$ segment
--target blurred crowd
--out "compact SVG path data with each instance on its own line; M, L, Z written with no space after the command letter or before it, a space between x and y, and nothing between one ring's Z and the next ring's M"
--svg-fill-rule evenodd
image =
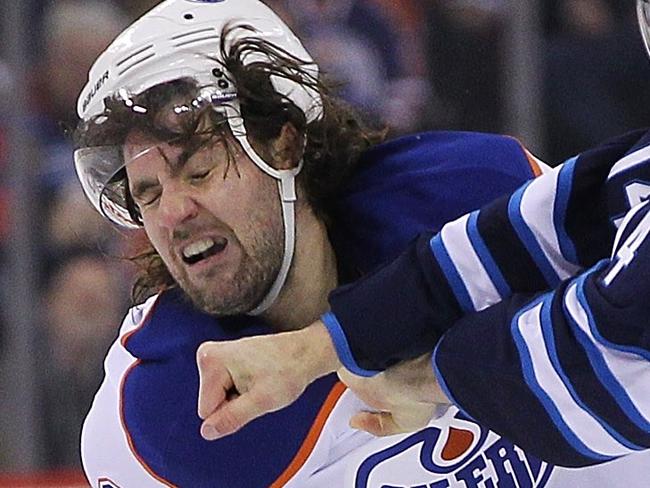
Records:
M153 0L34 0L33 21L42 35L34 40L36 56L29 61L29 126L38 147L36 196L40 219L34 225L38 238L39 308L39 352L43 358L39 401L42 406L42 463L44 468L77 467L80 426L102 375L101 362L129 304L131 269L123 257L129 254L123 235L107 226L84 199L74 173L70 142L64 130L76 124L75 102L94 58L122 28L157 2ZM505 132L506 124L504 81L509 75L505 59L505 34L517 1L496 0L266 0L294 29L330 78L341 84L341 95L374 120L381 120L390 130L390 136L427 129L451 129ZM542 16L542 106L529 107L543 115L545 147L537 149L543 159L554 164L605 138L649 123L650 68L637 33L633 2L610 0L544 0ZM5 264L11 236L11 189L5 176L6 154L6 121L0 112L0 264ZM10 96L11 74L0 53L0 96ZM0 270L0 283L10 281ZM0 317L6 328L9 317Z

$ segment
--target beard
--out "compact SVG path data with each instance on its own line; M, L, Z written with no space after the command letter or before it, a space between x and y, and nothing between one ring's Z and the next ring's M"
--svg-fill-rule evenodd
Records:
M282 231L270 232L257 232L257 238L248 246L244 247L236 237L227 245L238 245L243 253L238 266L234 273L226 276L220 269L209 270L203 278L208 284L199 285L193 282L185 276L177 276L176 281L197 309L216 317L226 317L246 314L257 306L264 298L270 289L279 272L283 260L284 244L284 235Z

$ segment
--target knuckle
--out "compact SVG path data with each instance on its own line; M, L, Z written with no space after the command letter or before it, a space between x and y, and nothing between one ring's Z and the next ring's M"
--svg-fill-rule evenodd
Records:
M254 401L255 407L258 411L264 411L264 412L273 410L282 406L282 402L280 399L281 397L276 392L270 391L265 389L258 391Z
M214 343L212 342L204 342L198 347L196 355L197 361L200 364L204 364L210 358Z

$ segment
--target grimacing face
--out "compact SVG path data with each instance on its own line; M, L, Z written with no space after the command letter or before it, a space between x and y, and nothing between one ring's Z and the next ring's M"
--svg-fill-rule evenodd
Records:
M284 245L283 223L276 182L257 167L231 135L213 137L191 154L186 154L183 147L162 142L135 130L125 140L124 151L129 188L134 201L140 210L146 233L174 279L200 309L217 317L247 313L262 300L276 277L282 261Z

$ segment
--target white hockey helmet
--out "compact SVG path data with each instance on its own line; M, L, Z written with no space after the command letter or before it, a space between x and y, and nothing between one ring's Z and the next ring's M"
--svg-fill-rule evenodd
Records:
M259 168L277 181L281 201L285 235L284 259L277 277L268 294L251 314L261 313L271 305L279 293L287 277L295 248L295 178L302 168L302 162L291 170L277 170L265 162L254 150L249 142L237 99L237 88L224 68L220 45L223 28L228 25L247 26L253 28L235 27L230 42L246 38L262 39L301 61L301 69L313 80L318 78L318 68L299 40L276 14L259 0L165 0L127 28L98 58L89 73L89 82L80 94L77 109L83 124L103 124L112 117L105 101L115 100L136 114L147 114L148 108L133 101L137 96L158 85L181 80L190 80L196 87L196 92L189 102L170 108L177 114L209 107L224 115L234 136L247 154ZM96 209L113 222L123 227L140 227L129 211L126 195L127 187L123 182L119 192L112 183L130 161L124 161L121 144L101 143L78 148L74 155L76 170L86 195ZM287 77L271 75L270 80L275 90L292 102L304 113L307 124L322 117L322 103L319 93L308 83L299 83ZM245 65L260 61L271 61L255 51L245 54L242 61Z

